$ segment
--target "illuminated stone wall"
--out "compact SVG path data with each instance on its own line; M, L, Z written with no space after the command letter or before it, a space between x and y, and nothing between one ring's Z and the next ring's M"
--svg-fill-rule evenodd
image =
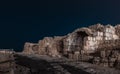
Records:
M23 52L33 54L48 55L53 56L57 56L61 57L59 56L70 53L74 54L75 52L79 52L80 54L85 53L92 53L97 50L98 46L99 47L101 46L99 45L105 41L115 40L119 39L120 34L119 29L120 31L120 26L118 25L114 27L114 26L109 25L105 25L105 26L100 24L96 24L96 25L89 26L88 28L85 27L76 29L76 30L71 33L68 34L64 36L47 37L44 38L37 43L28 43L30 42L25 43L24 50Z

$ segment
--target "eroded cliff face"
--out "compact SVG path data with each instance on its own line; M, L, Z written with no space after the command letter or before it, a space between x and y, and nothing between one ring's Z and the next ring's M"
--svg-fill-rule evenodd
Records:
M83 54L89 54L94 53L99 49L101 48L99 47L104 47L100 45L104 45L105 41L115 41L119 40L120 34L120 25L116 25L115 27L110 25L105 25L105 26L100 24L96 24L96 25L89 26L87 29L87 27L79 28L74 31L73 32L68 34L68 35L63 36L47 37L44 38L37 43L27 43L29 42L25 43L25 44L23 52L28 54L32 54L47 55L54 57L59 57L63 56L72 57L76 56L78 57Z

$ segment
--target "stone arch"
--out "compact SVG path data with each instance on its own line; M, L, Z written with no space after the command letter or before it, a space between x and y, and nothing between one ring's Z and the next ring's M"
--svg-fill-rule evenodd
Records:
M76 45L77 48L75 48L79 51L84 49L84 43L85 37L90 36L93 34L91 30L92 29L86 28L80 28L82 29L78 29L75 31L76 39L75 37L76 41L76 43L77 47Z

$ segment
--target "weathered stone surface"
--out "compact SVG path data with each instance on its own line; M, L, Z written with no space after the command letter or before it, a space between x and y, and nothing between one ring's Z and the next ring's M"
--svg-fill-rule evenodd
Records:
M38 45L39 44L35 43L26 42L24 46L24 48L23 53L30 54L38 54Z
M25 43L24 50L23 52L31 54L48 55L54 57L61 57L63 56L71 59L78 60L85 59L85 56L89 57L90 56L94 57L93 59L93 63L105 66L109 66L112 67L116 65L116 64L120 64L117 62L119 61L118 57L120 50L120 38L119 40L120 34L120 25L112 26L108 24L109 25L94 24L96 25L94 25L87 27L79 28L74 31L73 32L68 34L64 36L46 37L41 40L40 39L38 43Z
M49 55L54 57L55 56L60 57L60 55L63 51L63 41L61 40L65 37L61 37L57 36L53 38L51 37L46 37L42 40L40 40L38 44L39 46L39 50L38 48L39 54L44 55Z

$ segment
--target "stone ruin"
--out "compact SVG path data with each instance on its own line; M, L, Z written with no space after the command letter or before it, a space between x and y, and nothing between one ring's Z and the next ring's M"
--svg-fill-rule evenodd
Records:
M87 27L79 28L74 31L73 32L68 34L64 36L46 37L41 40L37 43L33 43L27 42L25 43L23 53L28 54L32 54L47 55L53 57L65 57L70 59L79 61L79 60L83 61L87 61L91 62L95 64L99 64L99 65L112 67L117 66L118 68L118 64L120 67L120 62L119 64L120 58L120 41L119 36L120 38L120 26L119 24L115 26L109 25L110 24L106 25L97 24Z

